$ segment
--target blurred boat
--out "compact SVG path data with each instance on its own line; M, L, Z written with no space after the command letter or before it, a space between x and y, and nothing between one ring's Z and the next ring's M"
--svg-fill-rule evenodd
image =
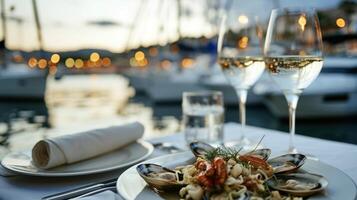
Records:
M11 63L5 68L0 68L0 98L10 98L33 99L43 99L44 97L46 85L46 72L33 69L29 69L25 64L15 64Z
M146 70L141 70L131 69L127 72L124 75L129 79L130 83L137 91L146 93L154 103L163 103L181 102L182 97L182 93L186 91L200 91L208 89L200 84L201 77L209 73L208 69L208 61L209 57L203 55L196 57L196 61L192 68L186 69L181 69L175 61L169 70L159 70L154 68L150 68Z
M7 12L5 8L5 0L0 0L1 10L0 8L1 13L0 17L2 22L2 38L0 42L1 65L0 72L0 98L5 98L38 99L43 99L45 93L47 72L46 70L30 69L26 64L9 62L8 56L11 57L7 54L14 54L12 56L16 54L16 50L11 53L7 50L6 42L8 38L7 26L7 22L12 20L17 22L20 27L24 19L17 17L10 17ZM32 1L32 10L34 14L39 48L42 52L43 48L42 33L38 15L36 1ZM23 60L21 53L17 55ZM10 11L15 9L15 6Z
M296 115L297 118L345 117L355 115L357 115L357 57L326 57L324 60L324 65L320 74L314 82L309 87L304 90L299 99ZM280 118L284 118L288 117L288 112L286 100L279 89L275 85L272 80L261 81L255 86L254 91L263 96L263 102L274 115Z

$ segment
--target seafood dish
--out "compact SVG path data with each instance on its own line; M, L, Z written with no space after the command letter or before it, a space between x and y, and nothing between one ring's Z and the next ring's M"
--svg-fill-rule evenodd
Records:
M287 154L272 158L270 158L271 150L266 148L264 149L256 149L244 153L239 149L224 147L215 148L207 144L200 142L192 142L189 147L196 159L190 164L180 166L170 169L156 164L146 163L138 165L136 169L139 174L154 191L160 193L171 192L175 192L179 195L181 199L194 200L268 200L300 200L323 191L327 187L328 181L322 176L317 174L313 174L303 170L299 170L306 160L306 156L302 154Z

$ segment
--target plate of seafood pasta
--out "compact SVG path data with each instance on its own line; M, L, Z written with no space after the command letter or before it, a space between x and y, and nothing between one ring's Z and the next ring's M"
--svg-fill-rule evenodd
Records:
M272 157L270 149L257 149L247 152L243 152L239 149L222 147L214 148L204 143L195 142L190 144L191 151L166 155L152 159L136 165L128 169L117 179L117 190L124 199L167 199L218 200L246 200L251 199L258 200L262 199L273 200L301 200L305 199L318 200L330 200L334 199L355 200L357 195L356 185L351 178L341 171L325 163L309 159L302 154L286 154Z

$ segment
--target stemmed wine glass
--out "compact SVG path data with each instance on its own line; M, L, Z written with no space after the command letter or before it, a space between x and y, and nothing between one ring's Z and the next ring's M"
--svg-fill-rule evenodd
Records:
M239 101L239 110L240 122L242 127L241 131L242 131L240 139L226 144L230 146L233 145L248 148L253 145L245 136L246 114L246 104L248 91L251 87L258 79L264 71L265 65L263 57L262 40L262 29L259 25L257 16L245 13L238 13L234 10L231 10L221 18L222 20L219 33L217 50L218 52L218 62L225 76L236 91Z
M280 87L287 101L289 110L290 145L288 150L290 154L298 152L294 145L295 125L295 115L298 99L303 90L311 84L316 78L320 72L323 64L322 51L322 39L321 32L317 16L313 9L274 9L271 14L265 41L264 49L265 61L267 70L275 83Z

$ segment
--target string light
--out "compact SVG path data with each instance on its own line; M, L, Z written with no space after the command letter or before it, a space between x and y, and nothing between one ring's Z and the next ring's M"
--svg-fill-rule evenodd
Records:
M37 59L33 57L31 57L28 61L28 66L32 68L36 67L38 62L37 63Z
M67 58L65 62L66 67L69 68L73 68L75 63L74 59L72 58Z
M90 57L90 61L93 62L97 62L100 58L100 57L99 53L95 52L91 53Z
M336 25L340 28L342 28L346 26L346 23L344 19L343 18L339 18L337 19L336 20Z
M60 55L58 54L54 54L50 57L52 58L50 59L53 64L55 64L59 62L60 60Z

